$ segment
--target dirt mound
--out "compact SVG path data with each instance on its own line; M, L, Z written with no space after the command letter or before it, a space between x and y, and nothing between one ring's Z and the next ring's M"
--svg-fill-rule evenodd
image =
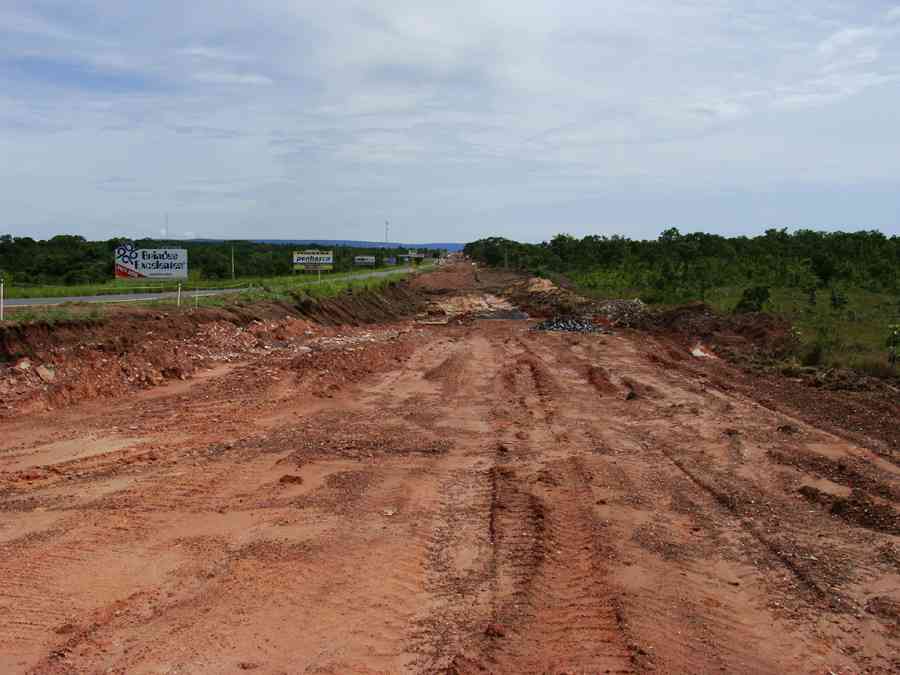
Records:
M768 361L782 357L796 349L796 341L788 321L779 317L762 313L731 315L717 313L704 303L693 303L670 309L647 313L638 326L651 331L669 333L692 345L699 341L712 348L715 354L735 362Z
M424 298L408 284L391 284L381 290L345 293L335 298L325 299L316 299L300 295L294 309L297 314L305 318L326 326L348 325L355 326L396 321L412 316L424 309L426 305Z
M599 308L599 304L567 289L562 288L546 279L529 278L517 280L507 288L505 294L518 306L533 316L543 318L551 318L559 316L583 316L595 314Z

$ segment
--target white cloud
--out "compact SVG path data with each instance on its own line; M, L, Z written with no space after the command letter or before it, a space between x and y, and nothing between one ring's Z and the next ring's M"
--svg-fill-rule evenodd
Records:
M50 22L26 12L0 9L0 25L5 31L36 36L58 40L77 40L78 36Z
M202 60L232 62L247 60L245 56L233 53L227 50L211 47L199 45L186 47L176 50L177 55L194 58Z
M876 32L875 28L871 27L848 27L839 30L830 35L818 45L818 52L825 55L831 55L840 50L853 46L859 42L870 38L874 36Z
M272 79L263 75L227 72L201 72L193 75L192 79L196 81L204 83L228 85L271 85L274 83Z
M0 178L15 197L4 217L14 223L86 222L155 224L160 210L182 211L199 237L212 232L247 236L247 222L260 234L351 234L381 212L391 216L398 237L468 238L505 223L527 224L549 235L557 223L623 222L651 228L657 224L714 218L681 194L734 193L733 186L784 192L795 179L820 184L890 185L900 170L900 157L876 150L898 139L887 111L900 109L898 12L864 11L842 3L717 0L677 4L660 0L608 0L601 9L588 0L553 3L535 0L425 0L237 0L223 5L209 0L153 6L131 0L114 4L85 0L76 12L54 11L51 4L9 0L0 23L0 75L15 83L0 95ZM789 213L824 213L797 188ZM861 210L879 207L884 220L896 219L895 200L858 202ZM750 226L753 210L735 196L733 218ZM49 185L59 196L51 206L42 198ZM609 214L600 195L626 213Z

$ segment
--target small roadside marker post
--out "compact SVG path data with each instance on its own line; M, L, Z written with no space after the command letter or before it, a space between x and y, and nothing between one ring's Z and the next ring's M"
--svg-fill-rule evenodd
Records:
M182 288L180 283L179 282L177 289L177 307L179 307L180 309L181 303L181 294Z
M5 309L4 304L4 300L5 280L0 276L0 321L4 321L4 311Z

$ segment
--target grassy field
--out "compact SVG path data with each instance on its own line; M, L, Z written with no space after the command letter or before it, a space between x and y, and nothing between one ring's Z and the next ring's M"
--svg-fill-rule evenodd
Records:
M59 297L102 295L175 291L180 283L176 281L164 281L112 279L105 283L68 286L62 285L7 285L5 289L7 298L12 299L50 298ZM278 277L242 277L233 281L221 280L188 279L181 282L183 291L257 287L278 288L287 288L316 283L319 278L314 274L297 274ZM352 272L322 275L323 281L338 282L360 272L360 270ZM377 271L401 268L382 267L369 269L364 271Z
M221 307L226 308L230 305L269 301L292 302L303 296L319 299L334 297L343 293L377 289L402 280L409 276L410 272L399 271L384 276L356 279L351 273L331 276L319 283L312 279L300 276L259 279L257 285L239 292L205 297L192 295L189 290L184 290L180 311L188 311L200 307ZM2 326L38 322L43 322L51 324L75 320L101 321L111 310L109 305L85 303L69 303L58 306L9 308ZM176 308L176 300L167 298L133 303L128 306L151 306L166 307L168 312ZM423 265L419 270L424 271L431 267Z
M898 322L900 311L900 297L858 289L843 289L847 304L839 308L832 308L830 290L818 291L815 305L809 304L809 295L800 289L771 288L771 297L764 310L786 318L795 326L805 350L800 357L822 362L809 365L830 365L872 369L887 365L889 326ZM716 289L706 298L709 304L722 311L731 311L740 299L742 289ZM810 354L815 348L820 352L820 360Z

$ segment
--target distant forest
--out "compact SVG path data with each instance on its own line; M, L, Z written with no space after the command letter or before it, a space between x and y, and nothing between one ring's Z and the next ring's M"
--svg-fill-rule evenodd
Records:
M540 274L563 273L582 288L607 293L636 291L647 302L677 302L704 298L710 289L729 286L744 287L750 286L813 289L843 285L875 292L900 292L900 236L888 237L878 231L844 232L822 232L802 230L791 233L784 229L771 229L756 237L728 237L700 233L682 234L675 228L664 231L656 240L633 240L618 236L589 236L579 239L562 234L543 244L525 244L500 238L483 239L466 245L467 254L490 265L515 267Z
M70 285L100 283L113 279L114 249L126 239L117 238L104 241L88 241L81 236L61 235L45 240L3 235L0 239L0 273L9 284L55 284ZM183 248L188 250L190 277L206 279L231 279L231 253L233 247L236 277L266 277L288 275L292 273L292 252L296 249L318 248L314 245L259 243L243 241L204 241L200 242L143 239L133 241L138 248ZM319 248L334 251L335 271L347 271L353 268L353 257L360 255L373 255L380 266L385 258L405 253L408 249L366 248L327 245ZM428 251L426 255L434 255L438 251Z

